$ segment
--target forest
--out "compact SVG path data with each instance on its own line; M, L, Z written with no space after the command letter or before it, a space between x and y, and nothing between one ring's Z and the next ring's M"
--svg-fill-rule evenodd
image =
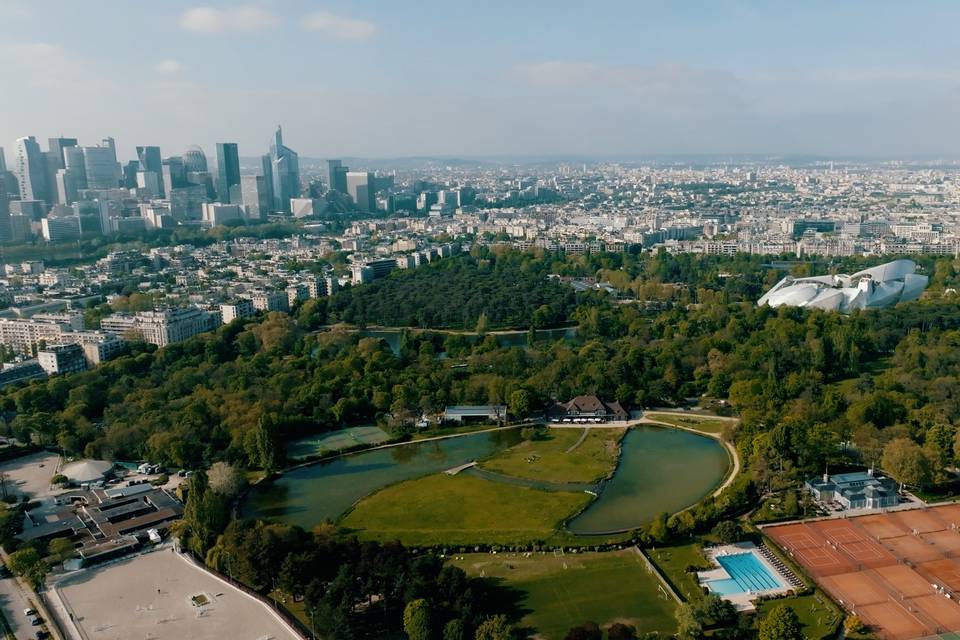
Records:
M282 465L282 442L295 436L375 421L401 433L417 415L440 412L446 404L505 403L522 390L530 413L578 394L591 393L636 407L675 406L692 397L724 399L743 419L733 438L763 487L793 481L831 461L882 462L885 447L896 440L900 459L934 461L905 476L908 483L922 486L944 478L943 468L954 460L958 403L955 345L960 338L960 299L943 291L957 280L951 260L928 265L934 279L925 300L888 310L841 315L791 308L759 308L752 302L767 284L783 275L754 259L612 255L562 257L483 250L339 294L331 300L309 301L289 315L277 313L233 324L160 350L134 344L129 354L92 370L2 390L3 428L17 437L63 448L69 454L122 459L149 459L178 467L203 468L220 459L254 469ZM347 329L320 330L342 309L363 308L365 321L377 324L405 323L400 304L363 306L374 299L404 300L418 289L427 298L416 306L432 315L452 300L477 301L468 313L458 310L460 325L486 315L491 327L501 323L524 327L521 317L578 325L577 338L552 341L530 339L523 347L502 347L493 335L405 331L398 354L381 341ZM557 272L578 275L622 272L638 297L624 302L595 291L578 298L568 286L545 276ZM512 306L474 293L505 277L504 291L528 276L530 292Z

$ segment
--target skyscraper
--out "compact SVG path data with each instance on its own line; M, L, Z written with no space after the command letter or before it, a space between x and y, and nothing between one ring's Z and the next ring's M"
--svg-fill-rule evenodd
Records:
M267 194L269 199L268 212L273 210L274 197L273 192L273 179L272 158L270 154L265 154L261 156L261 175L265 178Z
M87 189L111 189L119 187L121 174L120 167L117 161L115 147L112 138L106 138L101 146L91 147L83 147L85 174L86 172Z
M347 190L346 174L349 172L349 167L343 165L340 159L327 160L328 166L328 188L333 191L337 191L346 194Z
M64 148L64 153L65 169L72 173L74 183L77 189L86 189L87 185L84 154L82 148L74 146Z
M187 172L208 172L208 167L207 158L202 148L196 145L192 145L186 150L182 156L183 164Z
M5 154L3 147L0 147L0 173L5 172L7 169Z
M299 162L298 156L294 151L283 145L281 128L278 124L273 144L271 146L271 164L273 188L274 210L290 213L290 199L300 196Z
M16 147L16 163L15 168L20 189L21 200L40 200L49 204L51 200L47 178L46 160L34 136L28 136L17 140Z
M49 138L48 143L49 153L53 154L55 158L59 169L65 168L66 152L66 148L75 148L79 142L74 138L61 138Z
M216 143L218 180L217 185L218 200L222 203L228 203L239 204L239 199L236 188L240 186L240 174L238 148L236 143Z
M162 161L160 148L156 146L137 146L136 150L139 163L139 171L146 173L153 173L159 186L159 196L164 198L165 192L163 186L162 177L163 173L162 166ZM146 177L149 182L153 178Z
M353 199L360 211L367 212L372 212L376 211L375 187L375 179L373 174L368 172L346 172L347 192Z
M187 186L186 171L182 157L172 156L162 161L161 179L166 197L171 198L171 193L173 189L181 188Z
M247 209L247 218L253 220L265 220L270 209L271 203L268 182L266 176L242 176L241 181L242 203Z

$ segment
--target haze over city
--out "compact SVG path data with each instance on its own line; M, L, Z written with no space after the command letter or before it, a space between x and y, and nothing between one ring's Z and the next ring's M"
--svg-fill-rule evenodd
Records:
M489 156L637 156L661 154L798 154L899 157L956 157L960 136L955 116L960 110L960 42L955 36L960 6L951 2L857 2L767 3L745 2L517 2L319 3L296 0L200 5L192 2L134 3L23 2L0 0L0 76L8 97L0 106L0 145L9 149L27 131L45 139L63 133L92 140L115 136L121 157L132 157L134 144L161 144L172 149L200 143L210 153L214 140L235 139L242 149L260 149L278 121L302 155L314 157Z

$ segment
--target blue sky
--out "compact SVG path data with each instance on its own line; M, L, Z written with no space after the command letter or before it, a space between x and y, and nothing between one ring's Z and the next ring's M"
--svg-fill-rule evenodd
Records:
M513 155L634 155L688 153L743 153L960 157L960 2L885 2L563 1L372 1L360 3L271 0L240 2L0 1L0 127L0 143L8 147L20 135L72 135L89 144L113 134L126 157L136 144L160 144L167 155L196 142L209 150L215 141L238 141L243 156L264 152L276 123L283 123L288 145L310 156Z

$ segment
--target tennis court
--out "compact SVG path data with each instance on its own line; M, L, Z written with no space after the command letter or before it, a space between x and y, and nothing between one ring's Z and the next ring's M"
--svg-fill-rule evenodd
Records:
M942 634L960 631L960 504L920 509L764 527L764 532L845 608L860 617L881 638L892 640L947 637Z

